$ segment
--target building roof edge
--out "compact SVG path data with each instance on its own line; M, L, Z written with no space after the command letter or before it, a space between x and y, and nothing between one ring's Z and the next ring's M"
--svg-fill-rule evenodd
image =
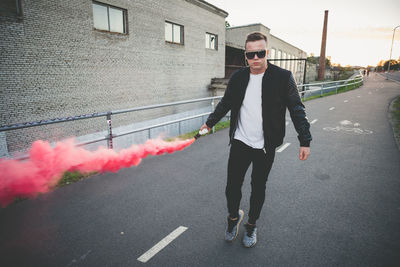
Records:
M289 45L305 53L306 54L308 53L302 49L299 48L295 46L280 38L275 36L276 35L271 34L269 35Z
M221 16L225 18L228 16L228 12L224 11L224 10L217 7L203 0L184 0L186 1L203 8L211 12Z
M242 25L238 26L229 27L226 29L231 29L238 28L247 27L260 25L268 29L269 30L271 29L267 27L261 23L253 23L251 24Z

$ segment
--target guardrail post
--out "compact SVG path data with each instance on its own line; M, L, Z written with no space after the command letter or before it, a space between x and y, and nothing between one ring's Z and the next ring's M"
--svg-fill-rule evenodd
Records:
M323 84L319 85L321 86L320 94L321 98L322 96L323 92L322 94L323 90Z
M215 100L213 99L211 103L212 107L212 113L215 109ZM215 133L215 126L213 126L212 129L212 133Z
M108 111L106 118L108 127L107 144L108 149L113 149L113 142L112 129L111 114L113 113L109 112Z
M338 84L339 83L335 82L335 87L336 95L338 92Z

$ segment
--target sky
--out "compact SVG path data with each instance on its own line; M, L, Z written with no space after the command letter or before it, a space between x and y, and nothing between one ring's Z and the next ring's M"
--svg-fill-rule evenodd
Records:
M400 24L400 0L329 0L273 0L241 0L205 0L209 3L230 13L226 19L232 26L237 26L256 23L261 23L270 29L271 34L305 51L309 54L313 53L316 57L320 54L324 14L325 9L329 11L328 18L327 35L326 56L330 56L333 63L344 65L361 66L376 66L380 60L388 60L390 56L390 50L392 42L393 29ZM396 29L391 59L400 59L400 27Z

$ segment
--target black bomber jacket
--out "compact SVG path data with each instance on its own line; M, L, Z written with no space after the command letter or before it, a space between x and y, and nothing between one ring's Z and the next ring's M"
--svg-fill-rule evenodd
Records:
M295 128L298 134L298 138L300 142L300 146L309 147L312 139L310 132L310 125L305 113L305 108L302 102L294 79L291 72L276 66L268 62L268 66L263 77L262 84L262 111L264 138L265 148L269 145L276 147L280 146L283 142L285 134L285 122L286 108L288 109ZM223 97L216 107L214 112L210 114L206 122L207 126L211 128L222 118L225 116L228 111L231 111L231 118L229 135L231 143L236 129L237 128L239 112L243 102L250 75L250 67L244 67L233 73L228 83L227 88Z

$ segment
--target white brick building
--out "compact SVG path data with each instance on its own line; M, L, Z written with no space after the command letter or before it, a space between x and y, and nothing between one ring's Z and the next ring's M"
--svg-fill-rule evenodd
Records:
M0 3L0 54L1 58L0 73L1 112L0 125L7 125L19 122L31 121L99 112L210 96L207 88L212 77L224 77L225 55L225 19L228 13L202 0L99 0L5 0ZM37 139L57 140L70 136L78 136L106 129L105 119L94 119L0 133L0 149L3 155L13 151L24 149L27 143ZM180 112L189 108L168 108L120 116L113 121L114 127L165 115Z

